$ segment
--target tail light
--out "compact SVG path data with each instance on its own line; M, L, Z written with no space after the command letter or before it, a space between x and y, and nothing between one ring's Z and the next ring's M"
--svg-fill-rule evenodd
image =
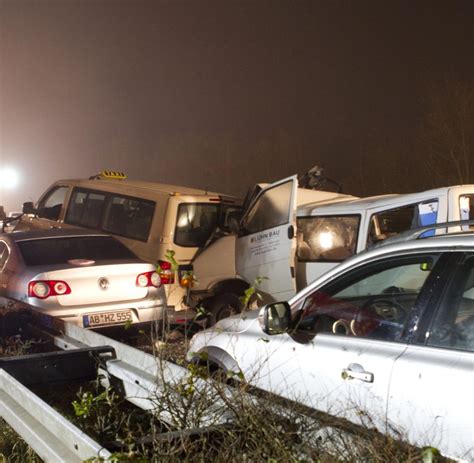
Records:
M173 284L175 280L175 275L170 262L159 260L157 270L161 279L161 283L164 284Z
M194 286L195 279L193 271L193 266L191 265L180 265L178 268L178 273L179 283L182 287L186 288L190 288Z
M71 289L67 283L63 281L53 280L38 280L34 281L30 281L28 285L28 297L35 297L41 299L45 299L52 296L59 296L69 294L71 293Z
M152 272L147 272L139 274L137 277L136 281L136 285L140 287L160 287L162 282L161 281L160 275L155 271L150 271Z

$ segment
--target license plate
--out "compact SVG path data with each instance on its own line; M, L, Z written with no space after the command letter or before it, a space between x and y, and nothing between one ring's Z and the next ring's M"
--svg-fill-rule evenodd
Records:
M131 310L125 310L127 311L109 312L103 312L99 313L87 314L83 316L83 324L85 328L99 326L119 324L125 323L128 321L132 320Z

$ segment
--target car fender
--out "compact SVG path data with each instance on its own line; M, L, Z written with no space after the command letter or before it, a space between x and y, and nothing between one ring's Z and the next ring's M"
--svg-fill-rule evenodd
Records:
M227 352L218 347L212 346L205 346L197 352L191 352L191 361L198 363L211 363L215 364L219 368L226 372L230 372L239 373L241 370L236 360L231 357Z

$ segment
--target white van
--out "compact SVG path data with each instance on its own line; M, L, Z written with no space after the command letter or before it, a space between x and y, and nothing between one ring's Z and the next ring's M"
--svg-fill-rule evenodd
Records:
M166 283L170 321L184 322L188 315L183 312L187 307L183 300L186 290L175 277L170 251L174 252L176 263L186 268L198 250L203 247L216 228L225 229L229 213L240 210L241 204L237 198L197 189L149 182L126 180L124 174L115 172L106 171L89 179L61 180L51 185L40 198L35 207L32 203L25 203L22 216L15 230L55 227L80 227L102 231L115 236L125 244L141 258L158 265L161 271L162 283Z
M401 232L421 226L474 217L474 185L454 186L410 194L400 194L361 198L333 193L298 188L296 175L267 186L258 193L245 211L237 234L221 238L199 254L193 261L193 269L198 281L191 294L193 303L196 307L203 305L210 313L211 321L215 321L241 309L239 298L248 287L256 282L265 302L285 300L345 259L366 249L376 243Z

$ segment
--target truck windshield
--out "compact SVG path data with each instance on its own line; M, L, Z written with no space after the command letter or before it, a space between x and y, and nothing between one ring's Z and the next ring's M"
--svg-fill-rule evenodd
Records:
M360 215L346 215L342 216L321 216L298 218L297 223L298 230L297 237L297 257L300 262L338 262L342 261L356 253L356 248L360 219Z
M220 208L221 204L201 203L183 203L179 205L174 240L175 244L185 247L203 247L218 225Z

